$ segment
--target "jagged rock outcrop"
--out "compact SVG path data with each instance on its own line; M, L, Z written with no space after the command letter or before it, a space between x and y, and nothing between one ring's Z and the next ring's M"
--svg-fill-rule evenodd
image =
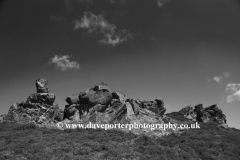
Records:
M69 104L65 106L64 114L64 118L76 121L90 122L97 123L123 123L127 124L135 122L136 123L161 123L161 118L166 110L163 101L159 99L152 101L143 101L136 99L131 99L126 97L123 93L119 92L111 92L110 88L108 87L106 83L102 82L95 85L84 91L79 93L78 100L76 97L77 94L74 94L74 96L68 96L65 101Z
M126 100L127 99L126 95L120 92L116 91L115 91L113 92L112 93L112 97L113 101L114 99L118 101L122 101L121 102Z
M37 80L36 81L36 85L37 93L34 93L29 96L25 102L16 103L12 105L9 109L8 113L5 118L7 120L20 122L21 121L29 122L42 123L48 123L56 121L61 121L63 118L63 112L59 109L58 104L54 103L56 97L53 93L49 93L48 86L48 81L45 79L39 79Z
M44 104L47 105L53 105L56 97L53 93L34 93L32 94L28 97L26 102L25 102L24 106L27 107L31 108L32 107L36 107L37 104L44 105Z
M227 126L226 121L226 117L219 108L215 105L204 108L202 104L199 104L193 107L192 106L188 106L182 109L178 112L174 112L165 114L166 109L163 100L159 99L151 100L142 100L129 98L121 92L111 91L107 84L103 82L92 86L86 90L77 94L72 94L66 98L67 106L66 104L63 112L55 102L56 97L53 93L49 93L48 86L48 81L45 79L38 79L36 82L37 93L30 94L26 101L13 104L9 109L8 114L0 117L0 122L5 121L15 121L20 122L24 121L29 122L34 122L40 124L47 124L62 121L63 123L76 122L85 123L112 124L116 123L127 124L135 123L138 124L159 124L171 122L172 123L179 123L193 121L197 121L206 123L214 121L226 128ZM150 130L143 130L147 132Z
M214 121L220 124L226 124L226 117L222 112L222 110L218 108L216 104L204 108L202 104L199 104L195 106L188 106L180 110L178 113L184 117L190 120L195 121L203 122L208 123L206 122ZM170 114L166 114L170 116L171 116L171 112Z

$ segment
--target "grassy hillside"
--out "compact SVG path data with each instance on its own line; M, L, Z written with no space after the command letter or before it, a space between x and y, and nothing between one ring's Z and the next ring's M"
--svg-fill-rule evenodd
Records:
M206 124L200 124L202 129L193 129L184 131L181 135L177 134L174 134L160 138L153 137L149 137L142 135L136 135L114 130L87 129L62 130L42 128L37 127L31 124L2 123L0 126L0 160L10 159L23 160L105 160L156 160L236 160L240 160L240 130L219 128L214 123Z

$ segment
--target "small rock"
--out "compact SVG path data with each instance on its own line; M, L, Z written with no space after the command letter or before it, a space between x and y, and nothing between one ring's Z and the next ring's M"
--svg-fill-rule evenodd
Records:
M48 87L48 83L47 79L37 79L36 81L36 85L37 93L49 93Z

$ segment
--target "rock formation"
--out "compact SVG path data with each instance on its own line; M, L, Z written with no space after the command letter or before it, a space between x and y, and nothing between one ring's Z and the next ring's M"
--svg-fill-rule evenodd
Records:
M37 93L49 93L48 87L48 83L47 79L37 79L36 81L36 85Z
M222 110L218 108L216 104L212 105L208 107L203 108L203 105L201 104L199 104L193 107L191 106L188 106L182 109L178 112L178 114L187 119L194 121L204 122L206 123L212 121L214 121L220 124L226 124L226 117L222 112ZM172 113L168 114L167 115L171 117Z
M132 122L141 123L161 123L161 118L166 110L164 104L162 100L157 99L153 101L143 101L136 99L131 99L126 97L123 93L119 92L111 92L110 88L108 87L106 83L102 82L95 85L84 91L78 94L74 94L66 98L66 102L69 104L65 106L64 114L64 118L76 121L82 120L81 121L89 122L90 121L94 123L134 123Z
M6 119L13 121L22 121L40 123L48 123L56 121L61 121L63 116L61 111L58 106L58 104L54 103L56 97L53 93L49 93L48 86L48 81L45 79L40 79L36 80L36 85L37 93L34 93L29 96L25 102L16 103L11 106L6 117L3 118Z
M164 115L166 109L163 100L157 99L151 101L147 100L143 100L128 98L121 92L111 92L111 91L107 84L102 82L95 85L84 91L78 94L74 94L66 98L66 102L69 104L65 106L64 114L64 118L69 120L85 122L100 123L123 123L127 124L135 122L139 124L148 123L152 124L152 123L177 122L182 122L188 120L202 122L206 123L214 121L220 124L226 124L226 117L218 107L214 105L204 108L202 104L197 105L193 107L189 105L178 112L174 112ZM169 120L173 118L173 121Z
M7 115L0 116L0 122L7 120L20 122L24 121L29 122L34 122L40 124L47 124L61 121L64 123L70 123L74 122L85 123L111 124L118 123L126 124L135 123L139 124L168 123L168 122L175 123L181 123L187 121L195 121L207 123L210 122L216 122L221 125L227 126L226 121L226 117L216 105L209 106L204 108L202 104L197 105L193 107L192 106L188 106L182 109L178 112L174 112L165 114L166 109L163 100L159 99L151 100L142 100L129 98L121 92L111 91L107 84L103 82L92 86L84 91L71 95L66 98L67 105L65 105L64 111L61 111L56 103L54 103L56 97L53 93L49 93L48 82L46 79L38 79L36 82L37 93L30 94L26 101L13 104L10 108Z

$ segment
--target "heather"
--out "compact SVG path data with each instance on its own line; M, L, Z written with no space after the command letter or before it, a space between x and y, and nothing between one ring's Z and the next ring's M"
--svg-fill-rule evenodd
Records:
M64 160L127 160L136 159L143 160L147 159L156 160L200 160L240 160L240 131L236 129L219 127L214 123L201 123L201 129L195 129L185 130L180 133L174 133L167 136L159 137L142 135L138 135L128 132L124 132L117 130L85 129L71 129L65 130L51 129L44 127L38 127L34 124L2 123L0 126L0 159L12 159L51 160L55 159Z

